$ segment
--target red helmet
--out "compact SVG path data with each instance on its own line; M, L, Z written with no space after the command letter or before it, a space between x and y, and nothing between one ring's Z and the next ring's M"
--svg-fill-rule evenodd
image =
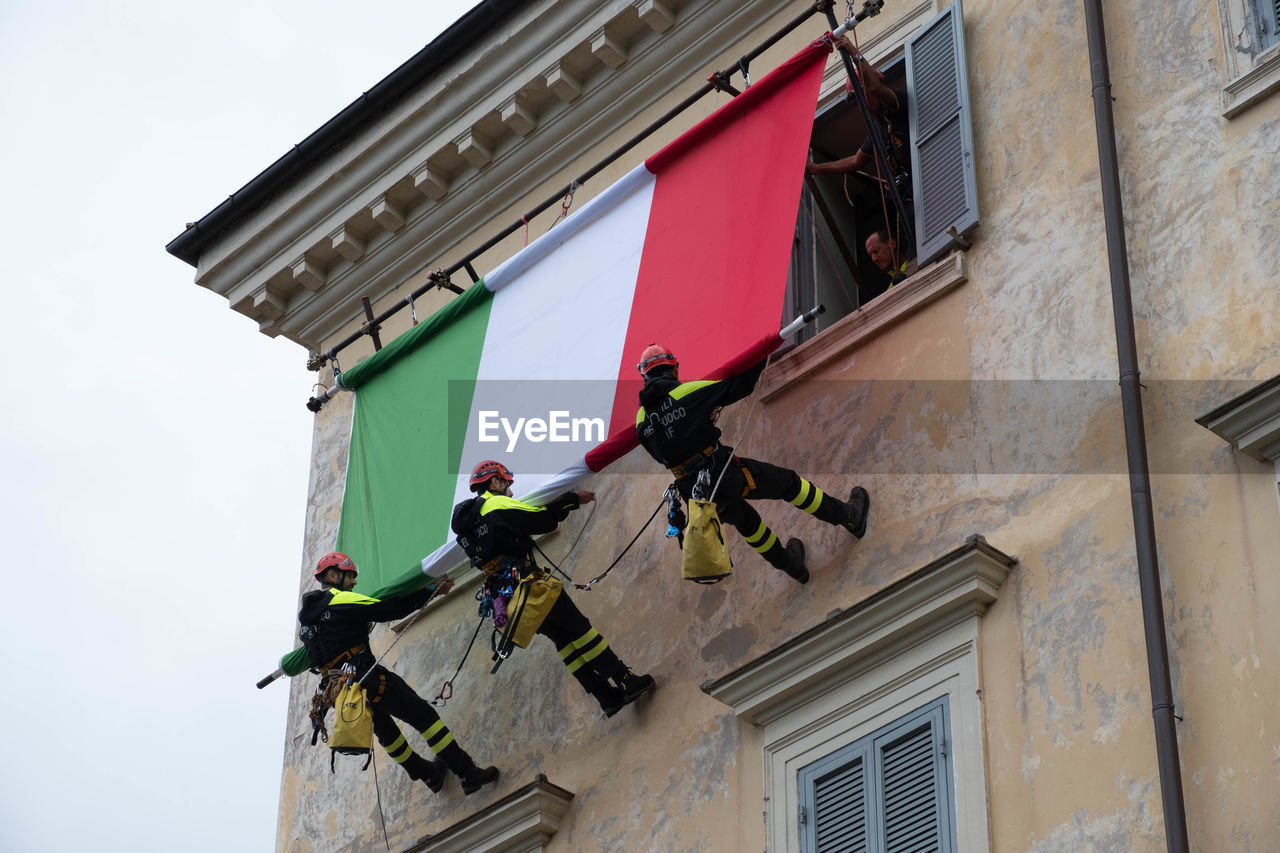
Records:
M471 491L478 492L487 485L490 479L495 476L500 476L510 482L514 482L514 474L502 463L492 460L485 460L477 464L473 469L470 476L469 484Z
M315 577L318 579L320 575L329 569L338 569L342 571L348 571L355 575L359 575L353 561L349 556L343 553L334 551L327 554L320 559L315 570Z
M647 376L650 371L661 366L671 366L678 369L678 362L675 355L667 348L653 342L642 352L637 368L641 374Z

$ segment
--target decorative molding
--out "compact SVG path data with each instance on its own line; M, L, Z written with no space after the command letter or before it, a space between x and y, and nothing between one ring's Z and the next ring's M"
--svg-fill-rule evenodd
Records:
M478 169L484 167L493 160L493 146L492 142L479 134L475 128L471 128L459 136L455 141L459 154L472 166Z
M514 96L499 108L499 118L505 128L520 137L525 137L537 127L537 114L526 105L522 103L519 96Z
M428 162L412 172L411 176L415 187L428 198L434 201L442 200L448 192L449 186L449 180L446 174L433 166Z
M698 76L710 48L721 44L716 24L731 9L737 27L747 33L777 14L776 5L757 0L734 4L724 1L661 0L660 6L676 15L677 24L660 37L638 17L641 1L591 5L583 0L533 3L494 48L498 57L493 62L459 63L457 73L407 99L333 156L332 161L309 171L240 230L228 233L201 252L196 281L238 305L302 253L326 260L333 257L332 236L341 226L352 225L367 243L359 264L330 265L325 287L313 295L288 278L275 281L289 307L275 331L314 351L351 321L351 294L367 293L377 302L425 269L452 260L439 253L475 236L476 221L484 221L521 175L552 174L586 153L614 143L618 130L639 113L670 103L682 83ZM628 50L625 64L615 72L597 64L588 47L593 34L606 31ZM388 196L403 209L404 225L389 234L370 233L371 199ZM453 141L469 129L480 129L483 144L492 144L492 162L479 170L459 153ZM538 123L526 138L501 123L501 106L519 95ZM397 225L393 216L384 213L380 228ZM438 204L414 204L418 193Z
M573 793L549 782L544 775L539 774L534 781L480 811L436 834L425 837L405 853L534 853L542 850L559 829L574 797Z
M643 0L636 6L639 19L656 33L661 34L666 33L675 24L676 14L668 5L660 0Z
M404 227L406 220L406 211L399 205L384 195L377 199L369 208L375 222L389 232L397 232Z
M331 248L348 261L354 262L360 259L365 251L365 243L363 239L347 227L343 226L332 235L330 243Z
M603 30L591 37L590 44L591 53L603 64L612 69L620 68L625 62L628 54L628 49L625 43Z
M772 362L761 387L761 400L766 402L782 393L793 383L808 378L846 353L922 309L967 280L966 256L961 252L955 252L920 270L909 278L842 318L807 341L797 346Z
M547 88L551 91L563 102L567 104L575 100L581 95L583 88L583 83L571 72L564 65L563 61L561 61L543 75Z
M324 285L326 276L323 267L303 256L295 261L290 266L293 281L297 283L307 290L315 293Z
M1223 116L1227 119L1232 119L1244 112L1250 107L1280 90L1280 45L1275 45L1256 59L1252 68L1226 85L1223 90Z
M1280 375L1277 375L1207 413L1196 418L1196 422L1217 435L1237 450L1261 462L1280 462Z
M986 612L1017 559L989 545L981 535L972 535L963 545L857 604L851 606L729 674L702 684L702 691L733 708L740 719L763 726L783 712L829 690L837 673L847 673L878 662L882 653L905 642L914 642L941 631L957 621Z

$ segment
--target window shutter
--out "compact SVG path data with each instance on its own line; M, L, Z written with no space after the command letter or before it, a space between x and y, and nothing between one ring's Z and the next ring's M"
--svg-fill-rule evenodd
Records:
M813 817L815 853L865 853L867 849L866 826L866 777L864 756L860 756L824 777L815 780Z
M1259 38L1256 53L1266 49L1280 40L1280 0L1254 0L1255 4L1254 10Z
M909 107L917 257L921 266L937 258L953 244L948 230L953 227L962 236L979 223L961 2L957 0L908 40L905 49L910 100Z
M930 853L953 850L950 814L950 784L943 749L943 738L946 731L945 708L935 706L877 737L873 748L880 791L880 833L885 853Z

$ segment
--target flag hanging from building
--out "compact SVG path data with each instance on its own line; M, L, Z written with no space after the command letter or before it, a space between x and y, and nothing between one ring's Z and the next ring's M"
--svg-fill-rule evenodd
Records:
M639 380L634 361L647 344L659 341L679 354L682 376L702 378L743 350L777 336L800 191L818 89L829 44L819 42L797 55L676 140L425 321L341 376L341 384L357 393L337 548L354 557L360 569L359 590L378 597L410 591L463 559L448 527L452 505L468 495L466 478L476 461L499 459L516 473L515 493L529 500L558 493L631 448Z

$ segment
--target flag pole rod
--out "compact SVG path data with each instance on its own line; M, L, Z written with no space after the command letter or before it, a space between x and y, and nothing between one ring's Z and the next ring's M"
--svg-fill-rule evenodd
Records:
M450 283L448 278L455 272L465 269L474 281L478 280L471 267L471 262L526 225L529 220L563 200L566 194L586 182L709 93L718 90L713 82L706 82L699 89L638 133L570 183L452 266L432 274L428 282L369 321L368 328L380 325L400 311L414 299L437 287L445 287L461 294L462 289ZM800 26L817 12L825 8L821 2L816 2L743 57L727 71L715 73L715 78L727 80L736 71L743 70L751 60L756 58ZM312 354L307 361L307 370L318 370L336 354L366 335L363 329L353 333L325 352ZM330 389L333 393L310 398L306 406L316 413L337 391Z
M779 337L784 339L789 337L797 332L801 328L808 323L813 321L816 317L825 312L825 305L819 304L808 311L801 314L783 328L779 333Z

